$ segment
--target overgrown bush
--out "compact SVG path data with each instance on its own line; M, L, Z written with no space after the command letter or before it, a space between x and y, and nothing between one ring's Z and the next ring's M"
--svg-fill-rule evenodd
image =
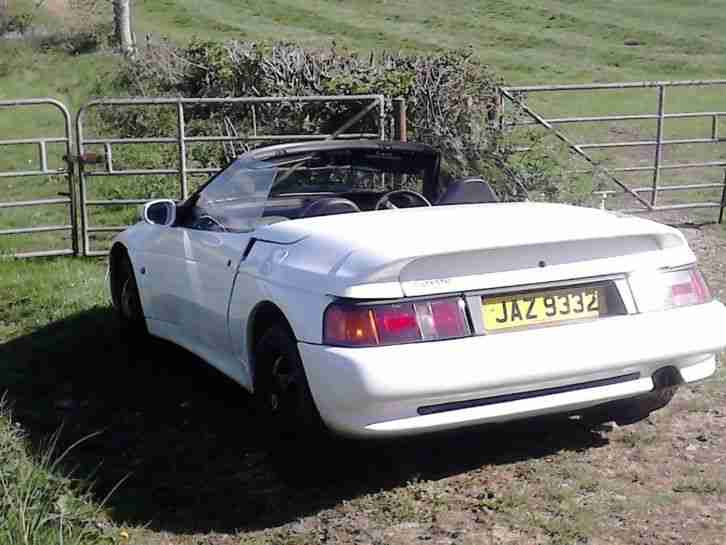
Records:
M4 34L13 33L25 34L31 27L33 23L33 16L31 12L11 13L3 11L0 11L0 36L1 38Z
M110 47L112 43L113 29L110 13L110 3L103 0L69 0L62 7L56 10L50 15L52 22L47 29L40 24L40 32L34 40L40 49L46 49L59 50L71 55L77 55L89 53ZM36 2L36 10L42 10L44 2Z
M531 192L539 198L551 200L582 200L578 188L584 182L567 176L567 154L547 140L532 133L521 133L515 138L497 124L497 88L502 82L487 66L478 62L469 50L422 55L385 53L362 55L333 48L325 51L310 50L288 43L265 45L236 41L223 43L194 40L184 48L165 44L148 46L123 64L112 77L100 81L95 93L102 96L260 97L271 96L383 94L388 100L385 113L387 129L392 125L392 98L403 97L407 107L409 140L430 144L442 152L445 175L453 177L485 175L507 199L521 199ZM321 102L317 103L283 102L256 105L253 120L252 109L245 105L186 106L187 133L191 135L221 134L231 125L241 135L251 135L254 125L259 132L281 135L300 133L332 133L362 108L362 103ZM99 110L98 122L103 130L124 137L140 137L152 134L170 136L176 134L176 115L172 108L155 107ZM218 144L196 144L188 149L194 166L206 167L222 163L226 151ZM371 114L349 129L354 132L377 133L380 121ZM167 153L150 146L147 152L162 161ZM532 150L526 153L516 151L523 139Z
M105 543L113 543L113 539L97 526L100 519L99 508L92 504L87 488L60 472L59 464L63 459L55 451L56 437L52 438L44 453L37 456L31 456L21 430L13 421L2 399L0 399L0 543L23 545L99 545Z
M65 27L52 34L43 37L39 40L39 44L42 49L51 49L60 50L71 55L79 55L94 52L108 46L111 33L111 23L100 23L84 27Z

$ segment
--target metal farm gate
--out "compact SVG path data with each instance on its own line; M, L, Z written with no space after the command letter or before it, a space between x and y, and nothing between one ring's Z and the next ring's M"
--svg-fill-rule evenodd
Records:
M726 150L717 149L708 160L682 160L666 161L666 150L671 151L679 147L725 143L726 139L719 129L721 119L726 120L726 80L700 80L696 81L668 81L570 85L500 87L501 103L508 101L525 115L527 121L516 120L504 115L500 117L502 129L536 125L544 128L552 135L568 146L572 152L590 166L576 173L599 173L620 190L613 188L595 192L601 199L601 207L605 207L607 198L624 195L632 198L638 207L621 209L630 213L705 208L719 208L719 224L723 221L726 202ZM652 112L645 113L603 115L546 117L526 102L527 98L551 97L560 94L570 100L585 93L590 103L596 103L600 93L645 90L655 90ZM628 140L616 140L576 141L579 137L568 134L566 127L609 125L616 123L632 126L647 121L655 122L655 135ZM666 111L666 90L714 88L720 90L717 110L670 113ZM605 162L594 157L594 152L601 150L630 150L644 148L653 150L646 165L642 161L606 167ZM666 138L665 124L678 120L704 120L708 122L707 134L674 138ZM712 200L660 204L661 196L673 192L694 193L698 196L709 191L720 190L720 195ZM718 179L691 183L663 183L664 174L677 171L702 176L708 170L717 172ZM626 182L624 177L640 173L651 175L648 185L634 185ZM632 129L621 132L633 133ZM565 109L572 108L570 103Z
M65 255L105 255L111 237L138 219L134 208L151 200L148 194L141 197L133 193L155 183L161 188L154 196L183 200L192 192L194 180L217 172L222 165L200 162L193 152L195 146L214 143L224 148L224 155L230 160L253 144L341 138L406 139L406 111L404 99L392 99L393 115L386 115L387 99L381 95L232 98L135 98L94 100L81 107L75 119L75 132L68 109L60 102L50 98L0 101L0 113L28 108L49 107L57 112L58 135L0 140L0 150L12 146L37 149L36 159L28 164L28 153L0 154L0 182L3 186L4 202L0 202L0 256L27 257ZM726 142L720 123L726 119L726 93L716 93L718 108L706 111L666 113L666 91L672 88L724 88L726 80L702 81L500 87L499 122L503 130L536 125L566 144L587 165L578 173L598 175L613 186L596 192L602 207L625 196L635 201L637 208L618 207L630 212L639 212L717 207L722 222L726 203L726 150L709 160L668 161L668 149ZM586 116L543 115L540 105L533 106L525 99L559 93L569 96L585 93L602 93L637 89L655 90L654 111ZM346 106L335 130L294 134L275 134L257 126L261 108L285 104L303 105L324 102ZM167 121L173 120L172 134L157 134L151 122L147 135L131 137L105 134L107 130L94 128L94 120L105 107L111 116L122 116L129 108L146 109L139 119L143 120L165 111ZM611 123L655 123L654 137L592 141L593 130L579 136L565 132L565 127L602 126ZM242 135L228 118L216 127L201 129L190 109L199 108L242 108L251 124ZM668 139L664 124L677 120L709 120L709 134ZM648 162L628 163L627 151L621 151L626 162L611 166L594 155L601 150L630 150L648 148ZM663 183L666 172L693 172L702 179L685 183ZM164 148L166 161L150 166L144 163L145 154ZM719 191L720 198L686 202L688 196ZM650 176L647 184L626 183L625 177L635 174ZM61 247L45 247L50 233L60 233ZM5 241L14 237L34 237L24 246L8 245ZM710 170L723 174L724 179L713 180L702 174ZM512 116L511 104L524 116ZM354 130L366 118L366 130ZM137 154L124 152L135 146ZM63 157L58 157L57 147L62 147ZM26 212L38 208L43 214ZM587 107L596 99L586 98ZM103 185L105 193L94 191Z
M164 176L176 177L178 181L176 194L164 197L184 200L190 193L189 177L195 175L213 175L224 165L212 167L193 167L189 158L189 145L197 143L220 143L234 146L234 143L265 142L287 142L328 139L386 138L386 120L385 99L384 95L349 95L344 96L313 96L218 98L154 98L106 99L89 102L79 110L76 120L76 129L80 207L80 239L83 256L106 255L107 248L99 249L92 244L91 237L106 233L115 233L127 228L126 224L117 225L95 224L90 210L101 207L135 206L145 203L150 199L116 198L89 198L89 190L93 185L93 178ZM337 129L330 133L286 134L265 134L258 131L256 109L261 106L281 103L295 104L316 103L361 103L361 109L339 125ZM86 137L85 117L93 110L104 107L118 109L141 106L155 108L172 108L176 119L176 135L127 138L108 136ZM251 133L243 135L236 134L236 130L228 123L224 134L189 136L187 132L187 120L184 107L201 106L217 106L242 105L250 108L252 122ZM119 147L133 145L160 145L173 146L176 151L176 165L166 165L162 168L126 167L119 169L115 168L113 151ZM373 112L377 114L377 132L347 132ZM89 148L103 148L103 153L89 153Z
M55 177L62 179L63 191L57 193L52 197L8 200L0 203L0 254L10 255L14 257L27 257L73 255L78 255L76 212L72 165L69 161L72 153L71 117L67 108L59 101L49 98L6 100L0 101L0 112L13 110L22 119L22 110L40 107L49 107L58 114L55 121L59 135L27 138L5 139L0 140L0 151L9 147L37 148L36 160L29 159L29 164L9 163L7 152L1 155L3 162L0 168L0 178L8 187L3 191L4 195L14 193L23 194L19 191L9 191L11 185L18 184L40 189ZM50 248L44 244L52 245L49 241L40 241L38 245L33 244L31 248L18 251L12 243L6 246L3 241L22 235L35 235L55 232L64 232L68 234L59 247ZM67 207L63 214L51 213L51 219L61 218L62 223L47 224L43 221L41 225L32 219L30 224L21 216L13 213L20 209L30 209L41 208L47 212L52 208ZM59 163L54 169L49 158L49 145L61 145L64 154Z

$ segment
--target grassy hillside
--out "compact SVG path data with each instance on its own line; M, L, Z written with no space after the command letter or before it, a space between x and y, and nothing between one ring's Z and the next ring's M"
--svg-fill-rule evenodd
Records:
M221 0L139 0L135 3L137 32L141 36L147 32L160 33L177 40L196 35L209 39L240 37L255 40L286 39L322 46L335 42L353 49L367 50L381 48L420 50L471 47L479 57L497 68L512 83L558 81L613 81L664 78L712 78L726 69L726 35L722 32L726 22L726 0L714 0L690 3L677 0L603 1L591 0L457 0L446 2L435 0Z
M611 1L606 3L594 0L456 0L446 3L430 0L182 0L135 0L134 25L139 42L143 43L147 34L167 37L176 42L183 42L194 36L205 39L288 40L316 47L326 47L334 43L355 50L366 51L383 48L422 51L471 47L477 56L494 67L512 84L670 79L714 78L726 72L726 0L706 0L695 4L674 0ZM38 82L27 81L27 71L45 77L47 89L53 89L56 73L46 73L41 64L26 63L26 77L16 82L3 81L0 90L1 97L45 90ZM64 66L74 73L89 63L78 56L66 60ZM6 61L11 53L6 40L0 40L0 62ZM22 9L30 3L26 0L18 0L10 9ZM46 14L40 20L52 28L55 24Z

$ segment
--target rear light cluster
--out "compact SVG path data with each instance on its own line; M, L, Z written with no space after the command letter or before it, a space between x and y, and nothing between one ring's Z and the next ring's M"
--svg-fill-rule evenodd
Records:
M376 305L353 305L346 303L332 303L326 310L324 320L324 343L330 345L357 347L401 344L421 341L449 339L468 336L472 333L466 316L464 300L458 297L432 300Z
M631 283L640 312L664 310L672 308L706 303L712 300L712 296L705 280L698 268L694 267L657 271L651 274L635 274L631 279Z
M710 291L701 272L695 266L694 268L665 272L663 274L665 282L669 289L666 292L666 296L664 308L668 308L692 305L704 303L711 300L711 296Z

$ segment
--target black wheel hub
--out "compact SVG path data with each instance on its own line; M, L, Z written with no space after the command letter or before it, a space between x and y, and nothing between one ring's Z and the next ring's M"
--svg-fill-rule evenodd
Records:
M120 299L120 310L125 318L132 321L136 319L139 315L139 302L137 290L132 278L128 277L123 284Z
M274 361L271 370L271 381L268 399L268 407L272 416L284 419L289 418L294 411L294 401L297 389L297 383L296 378L290 368L290 366L283 355L279 355Z

